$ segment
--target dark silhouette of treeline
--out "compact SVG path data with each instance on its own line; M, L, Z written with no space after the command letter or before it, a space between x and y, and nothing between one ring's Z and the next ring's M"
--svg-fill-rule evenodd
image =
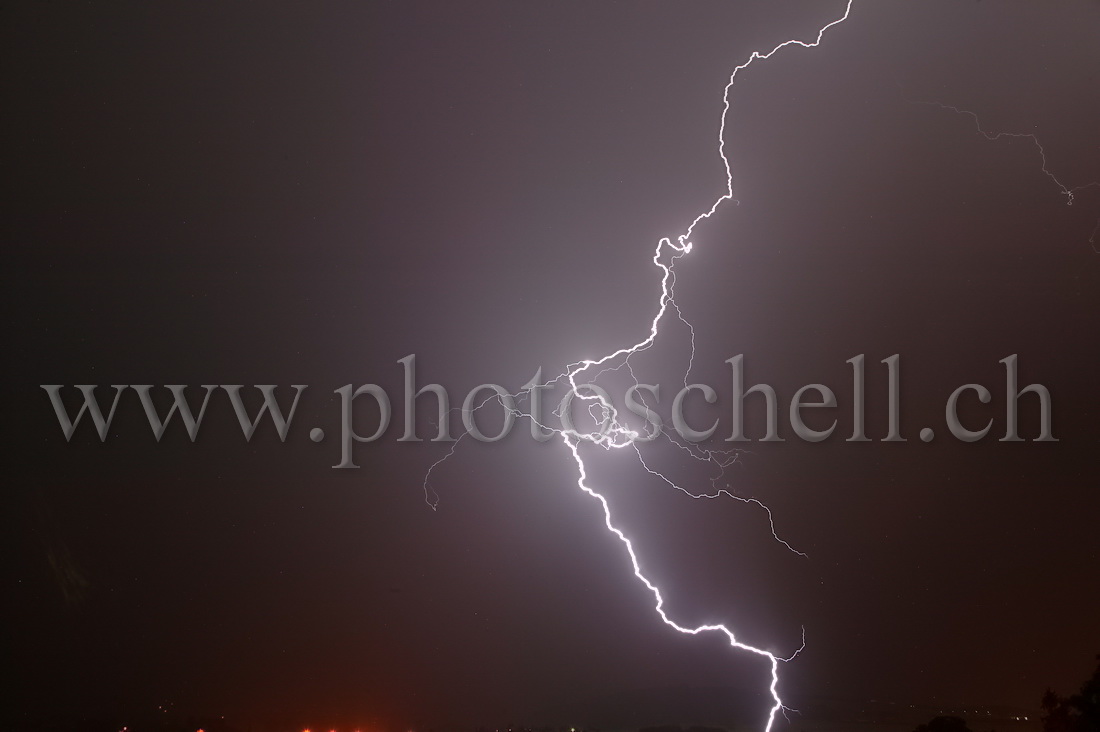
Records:
M1097 666L1090 678L1086 680L1078 692L1065 698L1048 688L1041 700L1042 714L1041 719L1043 732L1100 732L1100 655L1097 655ZM939 716L916 728L915 732L973 732L964 719L952 716Z

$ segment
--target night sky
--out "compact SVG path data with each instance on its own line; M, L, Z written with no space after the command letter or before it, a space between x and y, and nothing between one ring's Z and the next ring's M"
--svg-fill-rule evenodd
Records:
M391 730L507 724L637 727L692 722L758 730L766 710L767 664L711 636L683 637L662 624L560 442L534 443L524 421L500 444L466 443L431 477L439 508L428 507L420 482L447 445L401 441L401 357L416 353L419 381L443 383L456 401L483 381L518 389L542 366L546 374L643 339L657 306L656 240L678 234L724 190L717 142L723 87L736 64L789 38L808 39L843 11L843 2L646 2L184 3L6 3L0 8L5 346L4 658L9 669L4 728L96 718L220 717L256 730L349 725ZM789 727L961 709L1034 714L1044 690L1075 691L1100 652L1100 388L1100 185L1081 190L1069 207L1030 139L985 140L970 119L922 101L974 110L987 130L1036 134L1051 172L1070 188L1100 179L1100 6L1098 2L863 2L813 50L791 48L739 75L725 124L737 200L695 229L693 252L677 264L676 300L697 337L692 380L715 385L720 403L699 413L724 420L709 447L728 450L729 358L744 353L747 384L767 382L780 394L782 443L752 442L719 484L771 507L777 531L807 558L776 544L761 509L729 500L693 501L646 475L630 451L590 451L591 473L680 622L727 622L748 642L786 656L806 637L806 651L781 669L783 698L806 713ZM174 422L157 444L134 392L125 392L105 443L84 423L67 443L42 385L134 384L200 384L276 384L286 406L294 384L307 384L285 444L267 421L247 443L224 394L215 393L196 443ZM359 470L338 470L339 386L382 384L394 400L394 424L381 440L354 448ZM785 411L795 390L817 381L837 392L837 433L816 445L795 439ZM1021 443L1004 443L1004 356L1019 354L1020 387L1038 381L1052 392L1054 442L1038 442L1038 399L1020 398ZM669 317L658 342L635 363L639 378L675 392L692 349L686 327ZM949 437L942 410L953 388L984 383L994 400L960 409L968 425L994 418L989 437L968 445ZM901 354L903 443L886 443L886 357ZM655 445L652 462L696 492L710 490L710 468ZM867 358L868 443L851 443L852 356ZM763 435L763 410L749 400L749 435Z

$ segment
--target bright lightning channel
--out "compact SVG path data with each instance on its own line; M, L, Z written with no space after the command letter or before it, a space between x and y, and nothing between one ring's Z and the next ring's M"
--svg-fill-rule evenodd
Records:
M653 594L657 614L666 625L683 634L720 633L732 647L767 659L770 667L769 691L772 701L764 730L770 732L778 713L787 710L779 694L779 663L792 660L805 646L804 632L802 646L787 658L740 641L732 630L722 623L690 627L678 624L664 610L665 600L659 589L643 572L631 540L613 523L609 501L590 484L581 448L582 442L608 449L633 448L644 470L694 499L712 499L724 496L762 508L767 514L773 537L794 553L805 556L776 534L771 510L757 499L742 497L723 489L710 493L694 494L652 468L643 459L638 442L642 435L619 422L617 409L600 394L581 393L584 386L577 379L592 369L601 369L589 378L594 380L604 372L626 367L634 374L629 362L630 357L651 347L658 336L661 322L671 307L691 334L691 351L685 382L695 356L694 330L674 300L675 262L693 250L692 235L698 223L711 217L724 202L733 200L733 174L726 153L726 121L731 104L730 93L738 76L755 62L767 60L783 49L794 46L809 49L818 47L827 31L849 18L853 0L847 0L843 15L820 28L813 41L787 40L766 52L754 51L746 61L734 68L723 91L723 105L718 133L718 153L725 171L725 191L674 240L666 236L658 241L651 261L661 270L659 305L650 325L647 337L631 346L618 349L599 358L582 360L569 365L563 373L531 389L554 385L564 379L568 381L573 398L590 402L590 407L600 413L601 428L594 432L583 432L572 429L556 429L540 424L542 428L559 436L575 462L578 475L577 486L601 505L606 528L623 543L630 560L634 576ZM699 460L710 463L720 470L712 485L737 458L736 453L705 450L685 445L666 435L673 443ZM453 455L459 443L469 433L463 433L444 456L430 466L423 480L426 501L434 510L439 500L429 484L433 471ZM475 407L475 411L491 401L503 402L494 394ZM514 416L536 420L532 414L513 409Z

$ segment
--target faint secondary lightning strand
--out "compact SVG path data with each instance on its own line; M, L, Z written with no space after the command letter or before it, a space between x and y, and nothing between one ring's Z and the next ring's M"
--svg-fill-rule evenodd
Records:
M1075 194L1080 191L1092 187L1100 187L1100 181L1093 181L1073 187L1069 187L1058 178L1048 167L1048 161L1046 151L1037 136L1032 133L1010 132L993 132L986 130L975 112L954 106L936 102L918 102L971 118L978 132L989 141L997 141L1003 139L1027 139L1031 141L1039 153L1042 173L1052 181L1066 198L1067 205L1072 205L1075 200Z
M954 106L933 101L917 101L916 103L934 107L970 118L979 134L989 141L998 141L1004 139L1023 139L1030 140L1038 152L1041 162L1041 172L1055 184L1066 200L1066 205L1071 206L1075 201L1075 196L1078 192L1094 187L1100 188L1100 181L1092 181L1071 187L1062 182L1049 168L1046 150L1037 136L1033 133L1011 132L993 132L984 128L979 117L975 112ZM1100 230L1100 219L1098 219L1088 241L1096 253L1100 253L1096 243L1097 234Z
M651 469L645 461L637 444L633 446L638 455L639 462L648 473L665 482L672 487L694 499L714 499L725 496L741 502L754 504L762 508L767 514L773 537L790 551L800 556L807 557L805 553L796 549L786 541L778 537L775 530L774 521L770 508L757 499L740 496L725 489L718 489L714 494L695 494L680 486L658 471Z
M634 576L653 594L657 614L666 625L684 634L721 633L731 646L767 659L770 667L769 692L772 700L764 732L770 731L778 713L787 709L779 695L779 663L793 659L805 645L804 631L801 647L787 658L740 641L732 630L722 623L690 627L679 624L666 613L665 600L658 587L643 573L632 542L613 522L608 500L590 485L580 445L586 442L607 450L633 447L644 470L693 499L713 499L725 497L758 506L766 512L773 537L793 553L806 556L777 535L771 510L759 500L738 495L714 485L727 466L736 461L738 453L706 450L681 444L667 434L672 443L696 459L716 466L720 473L712 480L713 494L695 494L648 466L638 446L643 435L621 423L615 406L600 393L584 393L585 386L577 380L588 373L593 381L607 371L615 371L625 366L633 376L629 358L649 349L658 337L660 325L670 307L691 334L691 351L685 374L685 386L695 358L695 331L674 300L675 275L673 269L678 260L693 250L691 238L697 225L714 214L724 202L733 200L733 174L726 152L726 123L731 104L730 94L738 75L757 61L767 60L782 49L793 46L809 49L819 46L826 32L849 18L853 0L847 0L842 16L821 27L812 41L794 39L783 42L766 52L754 51L747 60L733 69L723 91L723 104L718 133L718 153L725 171L725 190L705 211L694 218L683 234L658 240L652 260L661 273L657 310L650 323L647 336L635 344L615 350L601 357L573 362L557 377L511 396L515 397L541 387L567 381L573 398L588 402L592 417L599 413L600 429L586 433L575 429L554 429L538 423L534 415L506 405L498 395L490 396L475 407L474 412L494 400L515 416L530 419L540 427L561 438L576 464L578 488L601 504L606 528L621 541L627 550ZM463 433L443 457L430 466L423 480L426 501L434 509L439 501L430 485L432 472L453 455L459 443L468 433Z

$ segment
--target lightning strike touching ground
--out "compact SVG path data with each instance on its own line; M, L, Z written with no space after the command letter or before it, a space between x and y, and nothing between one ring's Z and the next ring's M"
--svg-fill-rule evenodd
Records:
M631 540L613 523L610 506L606 498L589 484L581 443L589 443L608 450L633 447L641 465L647 472L694 499L712 499L724 496L760 507L766 512L773 537L794 553L805 556L776 534L771 510L757 499L739 496L725 489L706 494L691 493L645 463L638 442L642 435L620 423L618 412L612 403L599 394L586 393L586 384L577 383L579 378L597 369L589 378L594 380L604 373L626 367L633 376L629 358L652 347L659 333L660 325L670 307L691 334L691 349L684 380L686 386L695 355L695 331L674 301L675 263L693 250L692 234L699 223L711 217L724 202L733 200L733 174L726 153L726 119L731 106L730 94L738 75L757 61L767 60L784 48L795 46L807 49L818 47L829 29L845 21L850 15L853 0L848 0L840 17L821 27L813 41L788 40L765 52L754 51L747 60L733 69L723 91L723 104L718 133L718 153L725 171L725 190L705 211L694 218L683 234L658 240L652 259L661 274L657 309L644 339L630 346L620 348L598 358L581 360L570 364L563 373L539 386L533 385L512 397L567 380L573 398L589 402L592 416L598 411L601 428L594 432L582 432L575 429L554 429L541 424L537 425L559 436L576 464L578 488L600 503L607 529L621 541L627 550L634 576L653 594L657 614L666 625L683 634L717 633L724 636L732 647L767 659L770 669L769 693L772 701L764 729L770 731L779 712L787 710L779 694L779 663L791 660L801 651L801 647L789 657L780 657L769 651L739 641L733 631L721 623L687 628L670 618L664 608L665 600L659 589L643 572ZM711 481L714 487L726 468L737 460L737 453L705 450L684 445L669 436L673 443L697 459L717 467L720 473ZM467 433L463 433L444 456L430 466L423 480L426 501L434 510L439 502L430 485L431 474L453 454ZM494 400L509 409L495 393L474 407L474 412ZM511 408L512 415L537 421L532 414Z

